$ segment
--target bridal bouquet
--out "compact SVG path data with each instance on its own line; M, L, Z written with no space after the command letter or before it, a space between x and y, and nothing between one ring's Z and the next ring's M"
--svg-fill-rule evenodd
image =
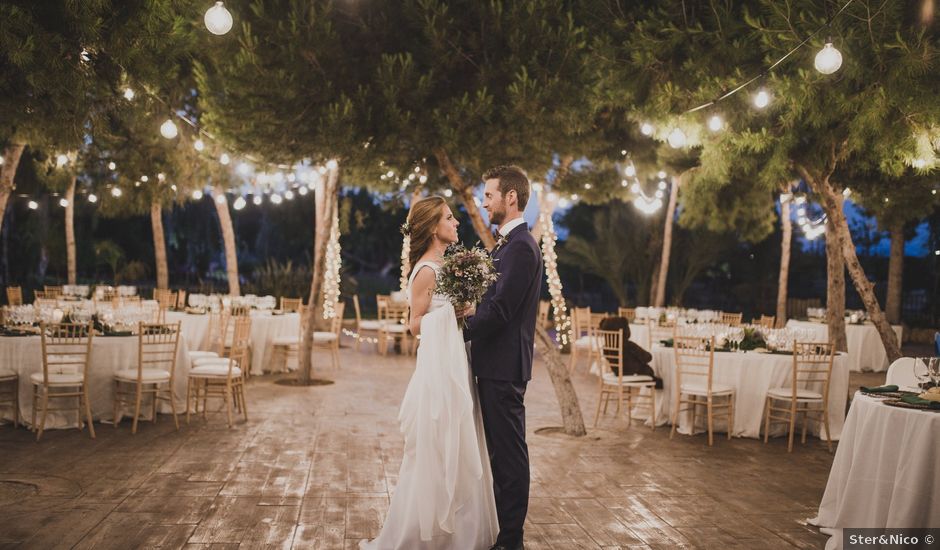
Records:
M489 286L497 280L498 276L492 259L486 251L480 248L467 248L458 244L448 247L438 276L436 292L449 298L456 308L479 302Z

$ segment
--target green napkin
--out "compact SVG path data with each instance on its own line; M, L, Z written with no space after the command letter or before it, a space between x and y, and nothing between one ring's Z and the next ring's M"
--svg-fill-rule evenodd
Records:
M940 410L940 402L923 399L915 395L909 395L901 397L901 401L910 404L927 408L932 409Z
M861 386L861 391L872 393L893 392L897 392L900 388L896 385L883 385L885 386L867 387Z

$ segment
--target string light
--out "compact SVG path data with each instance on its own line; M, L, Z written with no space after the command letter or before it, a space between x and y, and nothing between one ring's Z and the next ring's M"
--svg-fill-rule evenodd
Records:
M133 100L135 96L135 94L134 90L129 87L124 89L123 94L124 98L129 101Z
M112 161L108 163L108 168L113 171L114 170L115 170L117 166L115 162Z
M197 189L193 191L191 195L194 200L198 200L202 199L203 195L203 194L202 190Z
M404 235L401 256L400 285L400 289L403 293L407 291L409 271L410 271L410 235Z
M631 163L626 167L624 172L627 177L635 177L636 175L636 170L635 166Z
M160 132L163 137L167 139L173 139L177 137L178 133L178 129L175 123L171 119L167 119L160 127Z
M444 192L444 196L448 198L452 197L453 193L454 192L450 189L445 189Z
M217 204L222 205L226 204L226 198L224 193L218 193L215 197L215 199L214 199Z
M671 147L676 149L681 148L685 146L687 141L687 137L685 133L679 128L674 128L667 137L667 141Z
M60 168L67 164L69 160L68 156L64 154L58 154L56 158L56 168Z
M308 192L309 191L308 187L304 186L300 186L298 189L298 194L302 196L305 196Z
M716 132L720 131L724 125L722 118L718 115L714 115L708 119L708 127L711 131Z
M284 194L284 198L287 200L293 200L294 196L294 195L293 191L289 190L287 190Z
M238 196L233 203L233 207L234 209L239 211L243 209L246 205L246 201L243 196Z
M831 39L826 42L824 46L816 55L814 61L814 66L818 72L828 75L838 71L842 64L843 59L841 53L833 46Z
M222 153L220 157L219 162L223 165L228 165L231 161L231 160L230 156L226 153Z
M63 198L62 197L59 201L59 205L64 208L69 206L69 202L67 199Z
M757 108L762 109L768 106L770 102L770 97L769 93L765 90L761 88L754 97L754 104Z
M339 222L338 213L334 212L330 233L324 260L325 264L323 287L323 319L333 319L336 314L334 306L339 301L340 297L341 257Z
M113 187L111 190L111 195L116 198L118 198L122 196L122 190L118 187Z
M196 151L201 152L205 149L205 145L202 139L198 139L194 141L193 146Z
M281 203L283 199L280 195L275 193L271 195L270 200L271 204L277 205L281 204Z
M640 130L642 134L646 136L650 136L653 134L654 130L653 126L649 123L645 122L641 124L641 126Z
M216 35L223 35L229 32L233 25L233 18L230 12L224 6L223 1L217 1L214 6L210 7L205 13L204 18L204 23L208 31Z
M546 205L542 205L546 207L540 208L539 221L542 230L541 247L553 310L554 321L557 334L559 348L565 348L569 346L571 341L571 321L568 315L561 280L558 272L556 248L557 238L551 214L551 209ZM563 202L559 201L559 207Z
M31 201L28 201L27 206L29 209L34 210L38 209L38 205L39 206L37 202L33 200L29 200Z
M263 197L259 194L254 196L252 201L254 205L261 205L263 201Z
M92 203L93 204L97 202L98 201L98 197L95 194L91 193L93 194L89 194L87 198L88 202Z
M144 175L140 177L140 181L146 183L149 181L149 177L146 175Z

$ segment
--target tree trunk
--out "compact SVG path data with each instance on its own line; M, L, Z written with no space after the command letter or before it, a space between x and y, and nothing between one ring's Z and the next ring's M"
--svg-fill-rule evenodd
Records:
M464 206L470 218L474 228L484 247L491 250L495 245L495 240L489 228L483 219L477 206L473 192L474 186L464 179L443 148L435 148L434 154L441 169L445 174L454 190Z
M3 158L3 163L0 167L0 228L3 228L3 220L9 198L14 188L14 179L21 155L25 147L25 144L17 143L12 143L4 147L0 153Z
M65 209L65 225L66 241L67 263L67 280L69 285L77 285L77 277L76 244L74 228L74 204L77 176L73 175L65 194L65 198L67 202Z
M658 280L656 284L656 289L654 307L663 307L665 304L665 297L666 283L668 274L671 248L672 235L679 183L679 178L674 176L672 179L672 183L665 221L663 243L660 266L658 273Z
M151 201L150 210L155 257L156 273L156 283L158 289L169 289L168 276L168 268L165 241L165 236L162 218L162 207L159 201Z
M841 193L836 192L827 181L823 181L821 186L826 196L828 204L833 211L829 215L834 222L835 230L840 234L841 242L845 263L854 285L862 300L869 318L875 326L883 343L889 362L893 362L901 357L900 344L896 335L879 304L875 295L873 285L868 279L859 261L846 218L841 207ZM832 206L838 204L838 209Z
M904 256L904 226L901 222L889 227L890 237L890 250L886 304L886 314L889 323L896 324L901 324Z
M841 237L834 228L831 216L827 222L826 243L827 271L827 322L829 334L829 340L835 344L837 351L847 351L847 345L844 313L845 309L845 294L844 259L841 253Z
M792 228L790 200L781 201L781 219L782 229L781 254L778 281L778 288L776 310L776 324L777 328L784 328L787 320L786 317L788 293L788 279L791 250Z
M587 434L575 390L571 381L567 366L561 359L555 344L543 327L536 326L536 341L539 346L539 351L545 360L555 392L560 409L564 431L568 435L581 437Z
M229 295L234 296L240 296L240 287L237 260L237 256L235 236L231 217L228 206L227 198L223 189L215 187L213 201L217 211L224 244L227 276L229 288Z
M316 329L316 321L321 318L323 283L325 268L326 249L329 241L329 234L336 204L335 198L338 194L339 184L339 167L329 169L328 175L325 181L321 179L315 191L316 206L314 263L308 305L303 311L304 318L301 323L304 328L298 352L300 360L299 381L301 385L308 385L312 379L313 368L312 355L313 333Z

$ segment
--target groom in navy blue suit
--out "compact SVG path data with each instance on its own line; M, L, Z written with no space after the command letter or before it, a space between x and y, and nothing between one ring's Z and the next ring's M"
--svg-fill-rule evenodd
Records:
M531 378L535 327L543 274L541 253L522 216L530 194L529 182L524 170L514 166L499 166L485 172L484 206L492 224L499 226L498 242L492 253L499 278L483 297L474 314L466 319L464 338L471 342L471 367L477 379L481 409L494 480L494 490L500 530L494 549L523 549L523 526L527 511L530 477L527 445L525 439L525 414L524 399L527 383Z

